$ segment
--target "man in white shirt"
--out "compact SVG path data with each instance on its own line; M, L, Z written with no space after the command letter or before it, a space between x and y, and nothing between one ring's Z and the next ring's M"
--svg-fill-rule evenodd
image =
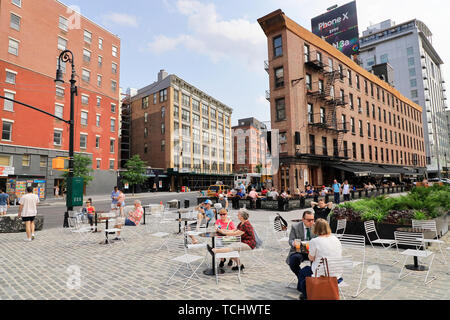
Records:
M21 218L25 222L27 238L25 241L29 242L35 239L35 225L34 221L37 214L37 205L39 202L39 197L33 193L33 187L27 187L27 194L21 197L19 202L20 206L19 208L18 217Z
M345 180L343 185L342 188L344 198L344 202L346 201L350 201L350 185L349 185L347 180Z

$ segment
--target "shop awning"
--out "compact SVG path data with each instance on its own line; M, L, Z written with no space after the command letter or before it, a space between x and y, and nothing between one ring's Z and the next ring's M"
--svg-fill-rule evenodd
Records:
M348 163L345 164L329 164L330 167L347 172L352 173L356 174L355 175L360 177L365 176L369 176L370 174L370 169L357 165Z

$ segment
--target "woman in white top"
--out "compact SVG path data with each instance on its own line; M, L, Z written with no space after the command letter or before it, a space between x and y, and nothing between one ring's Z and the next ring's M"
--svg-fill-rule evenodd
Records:
M350 185L349 185L347 180L346 179L342 187L344 199L344 201L350 201Z
M299 275L299 288L302 293L299 299L306 299L306 277L314 276L316 270L322 258L342 258L342 247L338 238L331 234L331 229L327 221L323 219L317 219L313 228L313 232L319 237L312 239L309 243L309 258L312 263L311 267L308 266L301 269Z

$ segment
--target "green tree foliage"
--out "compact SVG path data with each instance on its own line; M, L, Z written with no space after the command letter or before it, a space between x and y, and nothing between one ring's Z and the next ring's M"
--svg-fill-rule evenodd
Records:
M93 173L92 165L92 161L89 157L78 154L74 154L74 177L79 177L84 179L84 185L85 187L89 185L89 183L93 180L93 176L91 176L92 171ZM64 180L64 186L67 179L69 175L68 171L63 174Z
M146 167L147 166L146 162L141 159L139 155L135 155L126 162L125 166L127 171L120 173L125 182L129 183L133 188L133 195L134 193L134 189L135 185L144 183L147 179L145 175Z

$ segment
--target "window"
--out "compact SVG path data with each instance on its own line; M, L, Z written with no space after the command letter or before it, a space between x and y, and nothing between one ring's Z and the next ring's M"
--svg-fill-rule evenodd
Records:
M306 74L306 84L307 90L312 90L312 78L310 74Z
M7 111L14 111L14 102L4 99L4 110ZM4 96L7 98L15 100L15 92L5 90Z
M111 80L111 89L114 93L116 91L117 87L117 82L113 80Z
M110 141L110 153L114 153L115 151L115 141L116 140L112 139Z
M84 30L84 41L90 44L92 40L92 33L86 30Z
M362 120L359 120L359 129L360 135L362 138L363 134L363 127Z
M101 97L97 97L96 100L96 106L99 107L101 106Z
M19 44L19 42L10 38L9 41L9 43L8 52L14 55L18 56Z
M88 62L89 63L91 59L91 52L89 50L83 49L83 60L84 62Z
M273 39L274 55L274 57L278 57L282 55L283 54L282 41L282 36L278 36Z
M327 156L328 154L327 141L327 137L322 137L322 146L323 152L322 150L323 155Z
M367 117L370 117L370 110L369 103L370 102L366 101L366 113Z
M355 120L352 116L351 120L351 124L350 122L351 128L351 133L354 134L356 133L355 126Z
M350 93L349 96L350 109L353 110L354 110L354 101L353 97L354 98L352 93ZM343 97L343 95L340 96Z
M310 154L315 154L315 136L313 135L309 135L310 149Z
M411 93L411 98L414 99L418 98L418 90L412 90Z
M356 143L352 143L352 147L353 159L356 159L357 157Z
M416 76L416 72L415 68L411 68L413 69L409 69L409 73L410 77L415 77Z
M56 90L56 96L60 97L64 97L65 95L65 89L61 87L58 87L57 85Z
M365 156L364 149L365 151L364 144L361 144L360 147L361 155L361 159L364 160Z
M329 73L330 72L332 72L334 70L333 65L333 60L330 58L328 58Z
M178 90L174 90L174 103L178 104L179 102L179 92ZM203 108L206 106L202 106ZM206 107L207 109L207 106Z
M360 79L359 75L356 75L356 86L359 91L360 88Z
M161 151L164 152L165 150L165 140L162 140L161 143Z
M320 110L320 122L323 124L327 123L326 122L325 108L321 107Z
M69 20L67 20L67 19L63 17L59 17L59 28L64 31L69 31Z
M102 83L102 77L103 76L99 75L97 77L97 83L98 87L101 87Z
M117 47L113 45L112 48L112 54L114 57L118 57L118 49Z
M99 127L100 127L101 117L101 115L97 114L96 117L96 126Z
M361 98L358 97L357 100L358 113L362 113L362 109Z
M384 54L380 56L380 63L387 63L389 62L388 58L388 54Z
M407 54L408 56L412 56L414 54L414 50L413 47L408 47L407 50Z
M164 135L165 133L165 124L161 124L161 134Z
M324 92L324 82L323 80L319 80L318 85L319 91L322 95Z
M192 101L192 109L195 111L200 112L200 102L194 99Z
M411 79L410 82L410 86L413 87L417 87L417 80L415 79Z
M88 112L86 111L81 111L81 125L83 125L87 126L88 124Z
M310 61L310 49L309 45L305 44L304 45L304 51L305 63Z
M117 64L116 63L112 63L112 74L117 74Z
M59 146L63 145L62 144L62 130L59 130L55 129L54 132L54 145Z
M114 170L115 168L115 161L114 159L110 159L109 164L110 164L109 168L110 170Z
M372 150L372 146L369 145L369 160L372 161L373 159Z
M351 70L346 71L348 72L348 77L349 85L352 86L352 74Z
M102 60L103 62L102 56L98 56L98 67L102 67Z
M83 69L82 72L82 80L86 82L90 82L90 71Z
M10 27L18 31L20 31L20 26L21 18L17 15L13 13L11 13L10 16Z
M98 47L101 51L103 48L103 40L104 39L100 38L99 38Z
M111 102L111 113L116 113L116 104L112 104Z
M12 122L8 122L4 120L3 119L2 134L2 140L7 141L12 141L12 127L13 123Z
M17 73L12 71L6 70L6 77L5 82L11 84L13 84L13 86L16 82L16 77Z
M23 155L22 158L22 166L25 167L30 167L31 163L31 155Z
M111 128L111 132L115 132L116 130L115 131L116 127L116 119L112 118L111 118L110 122Z
M59 50L63 51L66 50L67 46L67 40L63 38L59 37L58 38L58 46L57 46Z
M80 148L82 149L86 149L87 147L87 135L85 134L80 134Z
M283 67L281 67L276 69L275 70L275 88L279 88L284 86L284 71Z
M286 120L285 101L285 99L283 98L281 99L277 99L276 102L276 119L277 121L281 121Z
M371 125L368 121L367 126L368 137L371 138Z
M81 103L84 105L88 105L89 103L89 96L85 95L82 95L81 98Z
M40 168L45 168L47 165L47 157L45 156L40 156Z
M343 67L342 65L339 65L339 70L340 80L343 80L344 76Z
M142 99L142 109L147 109L149 105L149 98L148 96L143 98Z
M346 115L342 115L342 119L341 117L342 122L342 126L343 130L347 131L345 130L347 130L347 126Z
M408 65L409 67L413 67L415 66L415 62L414 57L410 57L409 59L408 57Z
M165 90L161 90L159 93L160 97L160 102L168 101L167 100L167 89L163 89Z
M100 169L101 167L101 159L96 159L96 163L97 169Z
M189 122L190 122L190 118L191 114L190 111L183 109L182 110L182 121Z
M148 137L148 128L144 128L144 136L145 138Z
M144 153L147 154L148 152L148 144L144 144Z
M376 141L377 137L377 130L375 129L377 129L376 125L373 125L374 138Z
M314 122L314 113L313 104L309 103L308 104L308 108L307 106L308 114L308 122L311 124L315 123Z

